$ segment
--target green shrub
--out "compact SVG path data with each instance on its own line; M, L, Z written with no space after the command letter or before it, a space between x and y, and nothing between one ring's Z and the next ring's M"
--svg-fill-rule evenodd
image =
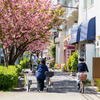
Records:
M62 71L66 71L67 67L66 67L65 63L62 63L61 65L61 69Z
M38 59L37 63L40 64L40 59Z
M96 83L98 88L98 92L100 92L100 79L99 79L95 81L97 82Z
M54 69L59 69L59 65L56 63L55 62Z
M28 59L23 59L25 60L20 61L20 66L21 64L22 69L27 68L27 63Z
M19 63L21 64L16 66L13 65L9 65L7 68L1 65L0 66L0 90L8 91L13 89L13 88L17 86L18 77L22 70L22 69L27 67L27 63L25 63L29 60L27 59L25 59Z
M86 81L87 86L88 85L91 83L88 78Z
M21 65L18 65L16 66L18 75L21 73L22 69L23 69Z
M55 63L54 59L53 61L52 59L49 64L50 69L52 67L54 67Z
M3 90L9 90L17 85L18 77L17 71L18 71L16 67L12 65L9 65L7 68L3 66L0 66L0 89Z
M78 53L76 52L74 52L71 59L71 63L72 71L74 71L75 72L77 68L78 60Z
M67 63L67 67L69 71L70 72L72 68L71 63L72 56L71 55L68 59Z

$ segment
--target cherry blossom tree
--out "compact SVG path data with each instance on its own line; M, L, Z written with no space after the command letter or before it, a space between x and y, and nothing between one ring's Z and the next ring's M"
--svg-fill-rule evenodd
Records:
M38 49L39 49L40 41L44 43L49 41L49 38L46 38L52 34L48 31L53 28L58 28L66 19L61 20L61 16L62 17L66 14L65 9L60 6L62 5L59 5L55 7L53 7L53 4L51 0L0 0L0 42L1 40L4 56L5 62L5 66L8 66L8 64L14 64L17 58L26 50L31 46L29 45L33 45L34 51Z

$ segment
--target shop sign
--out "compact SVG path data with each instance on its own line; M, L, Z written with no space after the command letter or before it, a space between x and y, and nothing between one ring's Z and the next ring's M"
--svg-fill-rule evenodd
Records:
M96 57L100 57L100 48L96 48Z
M66 40L65 39L64 46L64 48L67 44L68 46L68 41Z
M64 47L66 47L71 39L71 34L67 36L64 40Z
M75 50L75 46L73 45L68 45L67 48L69 50Z

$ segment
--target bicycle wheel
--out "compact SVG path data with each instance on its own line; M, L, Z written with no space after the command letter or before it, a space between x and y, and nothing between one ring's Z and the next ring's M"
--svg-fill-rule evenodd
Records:
M47 87L47 91L48 93L48 89Z
M84 85L82 85L82 93L84 93Z
M23 82L25 81L18 79L18 86L21 90L25 90L24 89L25 84Z
M80 82L80 93L82 93L82 82Z
M48 87L47 90L47 92L50 92L50 87Z
M82 92L82 88L80 86L80 94Z
M30 90L30 84L28 84L28 93Z

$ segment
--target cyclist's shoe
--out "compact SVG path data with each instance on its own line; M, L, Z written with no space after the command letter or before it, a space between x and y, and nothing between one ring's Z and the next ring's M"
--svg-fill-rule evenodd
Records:
M37 90L38 93L40 93L40 90Z
M78 91L80 88L80 84L78 84Z

